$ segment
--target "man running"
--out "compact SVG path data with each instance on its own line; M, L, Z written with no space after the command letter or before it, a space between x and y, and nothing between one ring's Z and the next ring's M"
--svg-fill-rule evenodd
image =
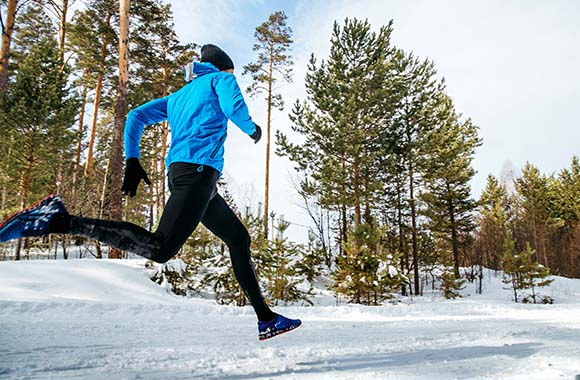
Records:
M234 65L229 56L217 46L209 44L202 47L200 61L188 65L185 70L187 84L176 92L165 97L153 100L129 112L125 128L125 149L126 165L122 188L124 194L134 197L141 180L151 184L140 162L139 142L145 126L168 120L171 131L171 145L166 158L170 194L156 231L151 232L132 223L86 218L70 215L58 195L50 195L35 205L12 216L0 225L0 242L22 237L43 236L53 233L80 235L95 239L112 247L131 252L159 263L165 263L177 254L200 222L228 245L235 276L254 309L258 319L259 340L264 340L299 327L302 321L287 318L271 311L263 298L250 256L250 237L245 227L217 191L216 183L222 173L224 162L224 145L227 135L228 118L257 143L261 137L261 128L252 121L234 74Z

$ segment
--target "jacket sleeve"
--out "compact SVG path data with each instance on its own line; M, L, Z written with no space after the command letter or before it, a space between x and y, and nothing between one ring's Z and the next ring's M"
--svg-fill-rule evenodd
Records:
M225 74L217 76L214 86L219 101L220 107L225 116L235 124L244 132L249 135L251 135L256 131L256 126L249 115L249 111L235 77L233 74Z
M167 120L167 97L164 97L150 101L134 109L128 113L124 131L124 140L125 158L140 158L140 154L139 143L145 126L153 124Z

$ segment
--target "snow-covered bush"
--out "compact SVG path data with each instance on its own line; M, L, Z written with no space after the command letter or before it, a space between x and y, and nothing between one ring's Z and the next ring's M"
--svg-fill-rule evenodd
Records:
M338 294L345 296L350 302L371 305L377 305L393 297L392 293L400 288L402 284L409 283L408 278L401 273L395 265L399 259L388 252L381 240L381 231L376 227L366 224L362 224L348 234L348 241L345 245L345 255L337 257L337 265L332 274L334 282L332 289Z
M194 290L191 279L192 274L186 263L178 257L177 259L173 259L163 264L159 264L152 262L147 262L146 267L153 269L151 276L151 279L165 288L168 292L172 292L178 295L189 295L190 292Z

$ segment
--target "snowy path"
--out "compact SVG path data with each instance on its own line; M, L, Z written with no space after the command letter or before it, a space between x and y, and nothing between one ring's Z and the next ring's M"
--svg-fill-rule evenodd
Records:
M133 379L334 379L539 379L573 379L580 370L580 281L566 280L561 297L568 302L549 306L518 305L483 297L467 297L458 301L424 300L414 303L372 308L353 306L332 307L328 306L284 308L283 313L303 318L304 326L293 332L266 342L258 342L254 317L249 309L218 306L209 301L174 297L147 279L142 270L127 264L81 260L65 262L0 263L0 379L92 379L96 380Z

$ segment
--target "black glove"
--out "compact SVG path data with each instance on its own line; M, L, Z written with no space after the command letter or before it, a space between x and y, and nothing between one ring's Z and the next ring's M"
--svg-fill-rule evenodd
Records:
M124 177L121 189L124 195L129 195L133 198L136 194L139 183L143 179L148 185L152 185L145 171L142 167L140 163L138 158L128 158L126 162Z
M259 125L255 124L256 128L255 132L251 135L249 136L255 141L253 142L257 143L260 141L262 134L262 133L261 129Z

